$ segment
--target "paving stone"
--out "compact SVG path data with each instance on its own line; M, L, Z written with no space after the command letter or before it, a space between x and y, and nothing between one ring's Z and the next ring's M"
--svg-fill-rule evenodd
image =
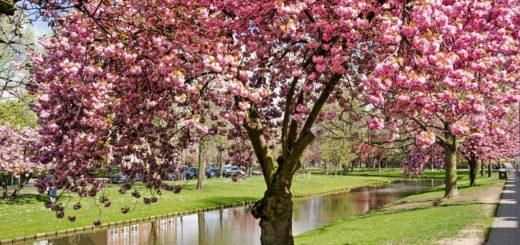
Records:
M509 179L507 181L503 192L501 198L497 214L497 216L494 221L492 230L491 230L487 244L490 245L520 245L520 229L519 225L520 217L520 206L518 205L520 202L520 178L516 177L514 173L510 173Z

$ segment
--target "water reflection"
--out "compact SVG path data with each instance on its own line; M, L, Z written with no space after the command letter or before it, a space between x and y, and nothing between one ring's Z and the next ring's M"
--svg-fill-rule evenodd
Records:
M232 208L217 210L143 223L84 234L78 234L63 238L32 242L35 244L151 244L259 244L260 230L257 220L253 218L248 207ZM425 180L418 182L403 182L390 184L379 187L362 187L349 192L302 198L294 200L293 233L295 235L329 224L336 220L363 213L380 207L394 200L429 189L443 183L433 180Z

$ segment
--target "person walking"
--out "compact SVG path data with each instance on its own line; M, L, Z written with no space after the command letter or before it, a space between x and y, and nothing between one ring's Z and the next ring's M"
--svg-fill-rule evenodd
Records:
M58 198L57 193L57 187L53 186L54 187L50 187L49 190L48 194L51 200L51 202L55 203L56 202Z
M48 189L48 193L47 193L50 198L51 202L54 203L56 202L58 198L57 191L57 187L53 186ZM53 179L53 175L49 173L46 177L48 180L52 180Z

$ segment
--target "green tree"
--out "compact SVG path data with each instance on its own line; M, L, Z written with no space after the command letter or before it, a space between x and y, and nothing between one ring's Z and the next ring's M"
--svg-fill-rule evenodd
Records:
M31 97L25 96L17 100L0 102L0 124L9 124L13 126L17 126L35 128L37 127L37 118L34 112L30 109L29 105L31 101Z
M22 126L35 127L37 123L36 117L28 105L33 101L31 97L27 95L25 87L31 80L29 73L29 69L28 52L37 51L34 40L34 35L32 31L29 27L30 21L22 12L18 12L12 16L0 15L0 124L8 123L14 126Z

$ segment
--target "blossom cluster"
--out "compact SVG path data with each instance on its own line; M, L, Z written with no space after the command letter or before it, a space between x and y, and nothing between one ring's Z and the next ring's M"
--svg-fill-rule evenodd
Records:
M38 135L34 130L27 128L14 128L9 125L0 125L0 149L2 149L0 152L0 173L11 173L17 176L23 173L36 172L43 170L43 166L32 160L33 147L38 139Z

